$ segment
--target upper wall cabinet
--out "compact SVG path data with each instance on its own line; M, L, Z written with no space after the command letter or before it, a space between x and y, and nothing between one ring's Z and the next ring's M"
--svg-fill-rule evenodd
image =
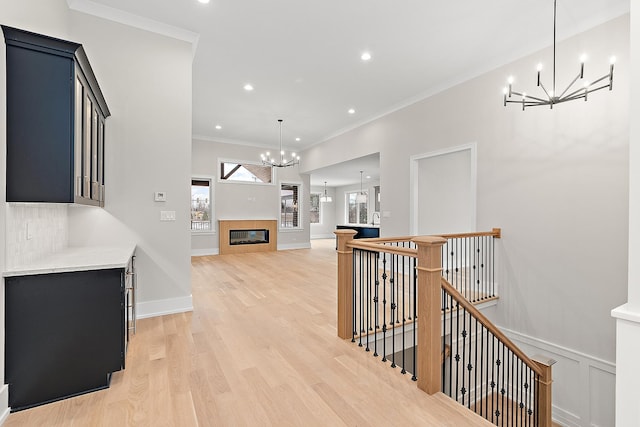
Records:
M111 115L81 44L61 40L9 27L2 26L6 45L7 111L7 137L6 202L32 202L77 203L104 206L104 180L105 119Z

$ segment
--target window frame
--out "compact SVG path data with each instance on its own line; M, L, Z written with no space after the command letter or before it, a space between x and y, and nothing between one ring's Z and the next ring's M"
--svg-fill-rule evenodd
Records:
M271 167L271 182L267 183L264 182L246 181L222 179L221 174L221 168L223 163L247 164L251 165L264 166L260 161L251 161L234 159L226 158L218 158L217 165L216 176L217 174L217 182L227 184L255 185L272 186L276 185L275 182L275 172L273 167Z
M304 197L304 187L302 182L285 180L279 182L278 191L278 230L281 232L298 232L304 230L304 224L303 226L305 208ZM297 195L298 204L297 211L297 221L298 225L294 227L282 227L282 185L298 186Z
M199 235L216 234L215 208L214 189L214 184L215 180L214 177L206 175L191 175L191 187L193 187L193 181L209 181L209 202L210 228L207 230L193 230L191 223L190 219L190 230L193 235ZM190 213L191 211L191 204L190 206ZM191 198L190 205L192 201Z
M361 222L355 223L349 222L349 209L350 205L349 202L349 198L351 194L359 194L360 190L345 191L345 210L344 212L346 225L359 225L357 226L365 225L369 225L368 221L369 211L369 193L366 189L362 191L367 196L367 200L365 203L367 211L365 223L359 223ZM364 203L357 203L357 211L356 216L360 219L360 205Z

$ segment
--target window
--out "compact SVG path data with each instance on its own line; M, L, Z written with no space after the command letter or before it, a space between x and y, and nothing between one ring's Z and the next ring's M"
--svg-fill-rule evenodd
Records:
M301 228L299 214L299 203L300 185L296 184L286 184L282 183L280 189L280 228L285 229L294 229Z
M310 193L310 224L321 224L320 198L323 193Z
M350 192L346 193L346 204L348 209L347 216L347 222L350 224L367 224L368 220L367 205L368 195L366 191L363 192L365 197L365 201L359 202L357 199L361 192Z
M199 232L204 231L208 232L213 231L212 222L212 214L211 179L197 179L193 178L191 185L191 230Z
M220 181L228 181L250 183L261 183L268 184L272 182L272 167L248 162L220 161Z

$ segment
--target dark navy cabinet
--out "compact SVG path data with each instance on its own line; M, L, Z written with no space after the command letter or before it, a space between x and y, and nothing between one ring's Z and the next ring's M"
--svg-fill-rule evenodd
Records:
M11 202L34 202L79 203L104 206L104 172L105 120L110 113L82 45L9 27L2 26L6 45L7 129L7 152L6 201Z
M127 341L126 274L125 268L5 277L5 378L9 386L9 404L13 412L49 402L108 387L111 373L124 368Z
M369 238L379 238L379 227L368 226L348 225L337 225L335 229L351 229L356 231L356 234L354 235L354 239Z

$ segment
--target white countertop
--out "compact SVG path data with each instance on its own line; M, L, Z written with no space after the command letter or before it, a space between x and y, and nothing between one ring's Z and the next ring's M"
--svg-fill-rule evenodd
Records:
M135 250L135 245L115 247L69 247L26 265L22 265L11 268L3 273L3 277L43 274L77 271L81 271L116 268L126 268L129 260Z

